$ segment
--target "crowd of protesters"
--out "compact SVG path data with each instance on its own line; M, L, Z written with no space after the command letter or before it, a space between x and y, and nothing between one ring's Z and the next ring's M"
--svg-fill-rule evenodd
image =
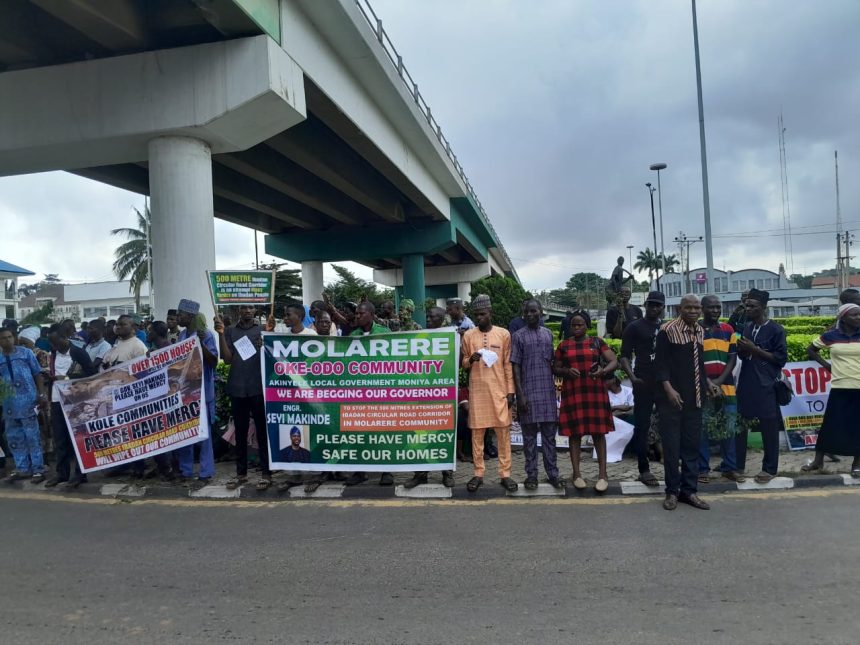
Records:
M674 510L680 502L705 510L710 506L697 495L698 484L710 481L708 428L719 425L720 477L741 483L745 478L748 432L761 432L764 452L756 483L767 483L777 474L782 424L775 385L787 360L785 329L766 316L769 293L754 288L744 293L743 308L733 312L728 324L721 322L722 304L716 295L683 297L676 318L664 321L665 295L658 291L649 292L642 310L629 304L629 294L620 291L612 331L623 340L618 357L600 337L589 335L591 316L581 309L568 314L558 345L544 324L541 302L528 298L508 329L494 325L491 298L478 294L465 315L466 304L457 298L427 311L427 328L454 327L460 336L461 366L468 373L468 387L460 387L456 458L473 462L473 475L465 487L474 493L483 485L486 457L498 457L500 485L511 493L519 488L512 474L511 429L515 417L523 436L526 490L538 489L538 440L548 484L562 490L565 485L557 464L556 434L569 437L573 487L580 490L589 487L580 469L581 440L591 436L598 463L597 493L608 490L606 437L619 417L629 418L634 426L632 443L643 485L656 488L660 483L650 470L649 435L656 417L665 471L665 509ZM287 305L281 318L258 319L255 306L240 306L235 322L217 315L211 332L197 302L185 299L161 321L147 321L130 314L112 320L96 319L78 328L70 319L46 328L19 326L7 320L0 331L0 379L5 445L15 464L7 480L28 479L35 483L73 488L83 481L59 403L51 400L51 384L57 380L85 377L197 335L203 352L205 401L211 421L215 419L215 367L221 359L230 366L226 387L235 434L235 474L226 485L234 489L248 482L250 427L265 428L265 408L259 362L264 330L287 334L354 336L416 330L414 301L402 299L398 311L390 300L377 309L371 302L333 304L327 297L307 305ZM809 355L834 375L816 457L804 470L820 470L825 453L853 456L852 473L860 478L860 441L853 422L860 410L860 294L844 292L835 326L810 344ZM154 458L155 467L147 472L144 459L112 472L206 484L214 475L213 434L206 440ZM369 479L365 472L304 475L286 480L281 489L300 483L311 493L328 477L354 486ZM257 441L261 475L255 486L262 491L273 485L266 440ZM429 482L428 472L417 472L403 485L410 488ZM244 337L258 352L243 358L236 345ZM44 454L50 446L56 466L49 477ZM453 471L441 472L443 485L454 487ZM393 485L391 473L381 473L379 485ZM820 349L829 348L832 362L822 359ZM629 378L632 389L619 383L619 374ZM487 430L497 438L494 447Z

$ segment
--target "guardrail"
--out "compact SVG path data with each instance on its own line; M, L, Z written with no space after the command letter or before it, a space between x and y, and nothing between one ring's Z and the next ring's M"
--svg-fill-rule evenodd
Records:
M376 36L377 40L409 92L418 108L426 120L465 186L469 194L473 199L484 222L501 246L501 241L483 207L461 164L454 153L448 140L443 133L441 126L433 115L430 107L418 89L418 85L404 64L402 56L398 52L383 26L382 20L378 17L368 0L354 0L357 6ZM504 247L498 246L512 270L514 266Z

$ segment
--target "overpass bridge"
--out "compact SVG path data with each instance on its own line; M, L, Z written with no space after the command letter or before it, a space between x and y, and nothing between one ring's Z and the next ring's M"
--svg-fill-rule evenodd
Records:
M423 307L425 295L468 297L469 282L494 273L516 277L515 269L444 133L368 0L3 0L0 11L0 176L60 169L150 196L155 315L162 316L184 296L209 304L205 270L215 268L213 216L265 232L266 252L301 264L304 301L320 297L323 262L353 260L374 268L374 280L394 287Z

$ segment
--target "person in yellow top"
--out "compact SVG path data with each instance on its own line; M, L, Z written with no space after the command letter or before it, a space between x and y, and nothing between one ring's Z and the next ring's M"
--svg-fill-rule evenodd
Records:
M860 416L860 305L848 303L842 305L838 310L836 327L824 333L810 344L807 351L810 358L832 373L831 388L821 428L818 435L814 460L802 468L803 472L820 471L823 467L824 456L829 453L853 457L851 476L860 479L860 426L857 421ZM827 362L818 352L825 347L830 350L831 362Z
M472 447L474 467L474 475L467 485L468 492L475 492L482 485L485 471L484 460L484 436L487 428L494 428L498 442L500 483L509 492L517 491L518 485L511 477L511 451L510 436L511 414L515 394L512 366L510 361L511 337L508 330L492 325L492 311L490 297L481 293L472 303L473 314L477 327L465 332L462 339L461 351L463 368L469 371L469 425L472 435Z

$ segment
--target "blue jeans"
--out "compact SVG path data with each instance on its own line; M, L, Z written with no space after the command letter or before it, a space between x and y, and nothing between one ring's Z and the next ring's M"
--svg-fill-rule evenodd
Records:
M724 405L722 409L725 415L727 428L730 437L719 441L720 453L722 460L718 468L721 473L737 471L736 450L736 439L733 432L735 428L737 416L737 409L735 405ZM699 474L707 474L710 470L709 464L710 456L710 441L707 436L707 432L703 432L700 446L699 469ZM704 409L704 423L707 428L708 419L714 412L713 403L707 403Z
M16 472L33 474L42 473L45 468L40 436L38 417L34 415L26 418L5 418L6 437L9 448L13 455Z
M209 429L209 438L197 443L200 447L200 464L199 477L204 478L213 477L215 473L213 443L212 440L212 434L215 417L215 406L214 401L207 402L207 406ZM193 477L194 459L194 450L195 444L191 444L176 450L178 457L180 472L181 476L187 478Z

